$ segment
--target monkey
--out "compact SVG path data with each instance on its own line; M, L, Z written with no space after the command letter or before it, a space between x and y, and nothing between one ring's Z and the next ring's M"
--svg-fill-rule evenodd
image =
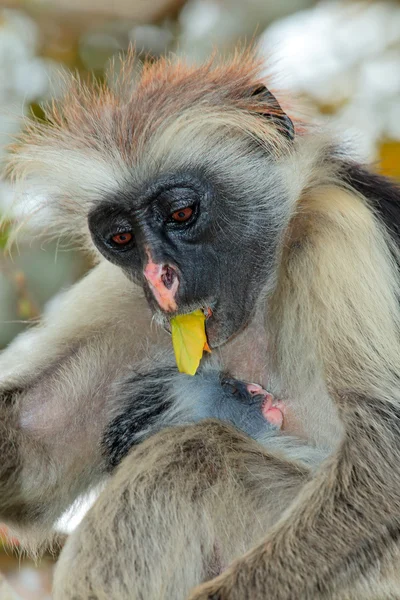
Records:
M399 187L358 162L331 134L292 117L293 109L268 88L255 52L245 50L226 62L214 60L200 66L164 59L147 66L132 90L133 52L126 58L115 89L72 81L65 99L48 107L46 123L32 122L15 148L9 167L21 186L37 198L34 217L46 234L67 234L90 251L99 264L52 307L40 325L18 338L1 356L1 419L0 516L40 544L62 512L91 485L105 485L99 497L61 553L54 584L55 600L116 598L215 600L400 598L399 561L400 481L399 465ZM174 370L168 328L171 316L201 308L207 313L206 330L211 356L204 356L199 373L190 379ZM282 431L264 416L265 438L257 424L265 395L250 395L253 381L285 403ZM233 413L216 411L222 397ZM242 416L250 409L252 426L243 427ZM243 412L232 409L236 395Z

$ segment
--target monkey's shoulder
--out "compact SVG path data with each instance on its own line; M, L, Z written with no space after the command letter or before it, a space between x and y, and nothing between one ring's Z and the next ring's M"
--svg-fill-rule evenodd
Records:
M393 238L396 244L400 246L400 184L395 180L391 178L377 173L360 164L354 163L347 163L343 169L343 179L348 184L357 192L361 194L369 201L370 205L379 217Z

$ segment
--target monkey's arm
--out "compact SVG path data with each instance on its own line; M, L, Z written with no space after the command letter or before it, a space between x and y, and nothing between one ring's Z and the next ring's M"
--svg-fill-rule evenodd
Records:
M106 473L100 447L112 393L111 388L114 381L125 376L133 363L143 356L145 347L148 352L153 342L158 348L163 342L150 327L150 314L141 293L121 274L120 270L107 263L102 263L51 307L40 325L21 335L0 357L0 519L19 525L33 525L44 532L80 493L99 480Z
M270 534L261 544L234 563L221 576L193 592L189 600L257 600L266 597L271 600L330 598L337 592L355 588L361 575L374 581L379 579L383 570L390 565L390 557L399 553L398 540L400 505L400 493L398 488L399 466L388 459L394 447L399 446L400 416L399 411L375 400L348 395L340 398L350 409L348 413L348 432L338 452L322 464L314 479L301 490L290 512L272 528ZM371 446L371 435L381 441ZM380 420L383 415L386 425Z
M150 328L150 315L141 295L119 270L108 263L103 263L69 291L46 315L41 325L21 336L0 357L0 442L3 459L0 466L0 518L16 525L33 526L45 533L77 496L104 478L111 467L117 464L132 446L165 427L194 422L211 417L227 421L264 443L277 428L268 426L268 414L279 409L263 411L264 396L250 393L245 384L222 376L217 365L204 369L199 376L193 377L179 374L174 366L169 337ZM144 349L148 358L143 360Z
M193 586L217 574L236 557L255 544L288 506L309 476L309 469L300 463L285 460L281 454L269 454L253 440L226 423L207 420L193 425L165 429L133 448L123 460L109 484L67 542L56 569L53 594L56 600L96 597L117 600L182 600ZM110 546L118 550L118 560L113 560L109 553Z
M399 348L399 272L392 255L393 249L385 233L366 204L347 191L327 186L310 193L307 198L308 208L315 210L312 230L299 223L296 244L289 252L283 265L276 298L272 302L270 316L287 336L271 337L283 359L278 368L292 386L301 381L302 373L321 375L325 378L344 428L344 436L336 453L322 464L316 476L302 490L291 510L271 531L262 543L220 577L192 595L190 600L240 600L279 600L331 598L336 591L340 596L349 584L378 578L381 567L394 568L393 556L399 549L400 495L399 449L400 445ZM304 352L305 346L312 351L307 357Z

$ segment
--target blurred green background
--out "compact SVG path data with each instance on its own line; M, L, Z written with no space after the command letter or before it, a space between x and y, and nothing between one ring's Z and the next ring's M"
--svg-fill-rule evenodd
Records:
M230 52L240 40L257 40L266 70L270 73L276 88L281 88L301 99L309 115L339 131L344 139L352 139L364 159L374 162L382 172L400 178L400 2L390 1L228 0L12 0L0 2L0 157L3 165L7 160L7 146L32 115L42 116L40 103L62 92L62 73L68 69L77 70L84 75L93 71L98 78L107 79L107 66L113 55L125 52L130 44L135 44L140 65L144 59L153 60L165 53L186 56L191 62L205 59L215 47ZM45 243L37 238L34 231L22 231L11 255L4 252L10 226L19 222L22 216L13 209L13 189L0 173L0 216L8 215L0 231L0 348L5 347L18 332L38 318L45 303L83 274L90 266L85 257L65 245L64 241ZM21 597L33 600L48 598L51 577L47 562L40 571L27 564L19 571L12 556L3 555L0 566ZM0 581L0 600L5 596Z

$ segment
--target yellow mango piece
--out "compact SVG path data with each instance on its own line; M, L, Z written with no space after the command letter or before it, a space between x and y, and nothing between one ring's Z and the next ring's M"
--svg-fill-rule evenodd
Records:
M210 351L207 342L205 327L205 316L200 309L188 314L177 315L171 319L171 328L173 348L179 372L191 375L195 375L200 363L204 350Z

